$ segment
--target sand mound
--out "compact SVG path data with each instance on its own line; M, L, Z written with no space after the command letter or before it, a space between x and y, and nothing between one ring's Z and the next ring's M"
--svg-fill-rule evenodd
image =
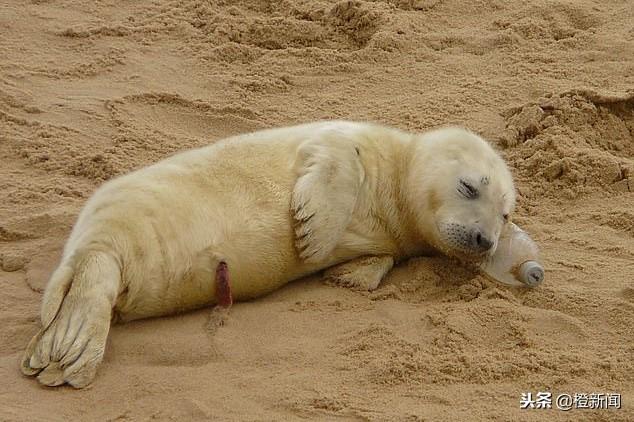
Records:
M520 2L453 0L351 0L79 2L73 0L5 1L0 7L0 325L0 420L370 420L374 421L539 420L634 421L634 191L634 33L634 11L629 0L596 1L535 0ZM19 374L18 363L23 349L37 329L42 289L83 203L101 182L186 148L204 145L230 135L261 128L331 118L370 120L418 131L446 124L464 124L497 143L516 177L519 198L514 219L540 243L547 274L546 285L532 291L502 287L446 258L424 256L399 265L376 292L363 294L325 284L319 276L297 282L254 302L236 304L226 318L210 310L114 326L99 375L90 390L46 389ZM593 393L622 393L622 410L519 410L522 392Z
M523 179L530 180L531 196L563 195L571 199L578 195L601 191L606 192L615 191L634 192L634 143L631 136L634 131L634 93L618 96L608 96L589 91L577 90L558 95L551 95L536 102L512 109L506 113L506 128L501 140L504 146L512 149L509 156Z

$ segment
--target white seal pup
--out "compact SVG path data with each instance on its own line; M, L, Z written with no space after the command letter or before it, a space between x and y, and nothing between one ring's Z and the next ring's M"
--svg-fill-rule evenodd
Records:
M462 256L481 256L493 251L505 220L514 208L515 196L512 178L502 158L480 137L461 128L445 128L417 135L374 124L334 121L267 130L233 137L202 148L181 153L153 165L107 182L87 201L67 241L61 261L45 289L41 312L42 328L29 344L22 362L22 371L49 386L68 383L77 388L90 384L103 357L111 320L129 320L173 313L218 303L228 306L232 299L243 300L263 295L292 280L325 269L345 283L361 289L374 290L396 261L435 251Z

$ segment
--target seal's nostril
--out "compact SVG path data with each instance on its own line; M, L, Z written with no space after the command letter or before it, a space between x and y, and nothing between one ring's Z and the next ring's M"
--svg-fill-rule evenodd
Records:
M480 246L483 251L487 251L488 250L493 246L493 242L492 242L486 238L481 236L480 245Z
M472 235L472 244L475 249L482 252L488 251L493 246L493 242L490 241L487 237L483 236L480 230L475 230Z

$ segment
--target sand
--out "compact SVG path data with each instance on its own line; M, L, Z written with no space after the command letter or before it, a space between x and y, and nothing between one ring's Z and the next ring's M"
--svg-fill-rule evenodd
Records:
M0 10L0 421L132 420L371 420L446 421L469 420L634 420L634 9L630 0L537 0L513 3L499 0L281 1L110 1L4 0ZM20 375L17 362L30 337L37 331L41 292L69 230L86 199L105 180L187 148L205 145L226 136L262 128L333 118L377 121L410 130L424 130L444 124L463 124L494 142L508 161L517 182L518 206L514 221L527 230L541 246L548 281L536 290L510 289L491 282L445 258L416 258L397 267L375 293L364 294L328 285L318 276L295 282L265 298L235 305L222 325L212 309L114 326L98 376L90 389L46 388ZM622 410L519 410L521 392L622 393Z

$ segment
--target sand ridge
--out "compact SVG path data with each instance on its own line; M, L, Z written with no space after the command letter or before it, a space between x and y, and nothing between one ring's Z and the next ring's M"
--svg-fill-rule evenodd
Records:
M0 420L377 420L632 420L634 416L634 137L634 12L629 1L539 0L512 3L495 0L277 1L176 1L128 2L57 0L22 2L7 0L0 7L0 229ZM446 258L416 258L397 266L377 292L364 294L328 285L318 276L299 281L254 302L236 304L226 317L207 309L183 315L114 326L98 379L89 390L47 389L21 376L17 365L23 349L36 330L42 289L81 206L101 182L187 148L204 145L230 135L268 127L333 118L377 121L409 130L423 130L446 124L464 124L492 140L507 160L518 184L518 208L514 219L540 243L547 272L547 283L535 291L504 288ZM519 411L520 393L543 390L558 392L621 392L622 411Z

